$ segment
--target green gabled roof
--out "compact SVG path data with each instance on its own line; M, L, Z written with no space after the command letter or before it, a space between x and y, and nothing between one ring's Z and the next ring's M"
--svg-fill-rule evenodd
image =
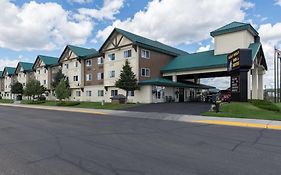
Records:
M250 25L252 24L247 23L237 22L233 22L231 23L226 25L215 30L210 33L210 34L212 37L224 34L229 33L235 32L243 30L247 30L255 36L259 35L258 34L258 32Z
M226 67L227 63L227 55L229 54L214 55L214 50L208 50L210 51L201 52L179 56L174 59L168 64L161 69L161 72L167 73L168 72L173 72L186 71L202 69L211 68L215 68ZM252 60L256 59L257 54L262 46L260 42L256 42L258 43L253 43L249 45L249 48L252 49ZM267 69L266 62L265 64L265 68Z
M185 54L187 54L188 53L184 51L167 45L160 42L149 39L132 33L118 28L115 28L110 35L106 41L105 41L100 50L100 52L107 42L111 37L115 31L121 34L133 42L133 43L142 47L154 50L171 55L175 56Z
M94 49L90 49L76 46L71 45L67 45L68 48L74 52L76 56L81 57L89 56L90 55L94 55L98 54L98 51Z
M168 64L161 69L162 72L173 72L190 70L208 68L225 67L227 63L227 54L218 55L214 56L214 50L210 50L210 51L201 52L179 56L174 59Z
M10 75L14 75L15 73L16 68L12 67L5 67L3 72L5 72L5 69L9 76Z
M161 86L176 87L187 87L187 85L179 82L174 82L168 79L162 78L152 78L150 79L144 80L139 82L140 85L154 85Z
M168 79L163 78L159 77L157 78L153 78L145 80L139 82L140 85L154 85L158 86L175 87L183 87L199 89L211 89L216 87L209 86L202 84L198 84L191 82L187 81L183 82L174 82Z
M39 58L44 62L46 66L57 65L58 63L58 58L56 57L46 56L42 55L38 55Z
M46 67L58 65L58 59L60 58L48 56L42 55L38 55L33 65L32 69L34 69L35 63L39 60L37 59L41 59L43 63L44 63Z
M253 61L256 57L259 50L261 46L261 43L259 42L255 42L257 43L251 43L249 46L250 49L252 49L252 59Z
M3 75L2 76L3 72L4 71L0 71L0 78L4 76Z
M31 71L32 71L33 63L23 62L19 62L18 65L20 65L23 69L23 71L28 71L26 72Z
M255 42L257 43L251 43L249 47L251 50L252 48L252 59L253 61L256 57L259 51L261 51L261 52L263 59L261 60L261 64L263 65L266 70L268 70L268 69L265 57L263 52L262 45L260 42Z

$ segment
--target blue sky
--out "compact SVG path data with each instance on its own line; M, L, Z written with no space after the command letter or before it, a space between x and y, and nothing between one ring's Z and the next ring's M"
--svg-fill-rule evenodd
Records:
M273 86L269 76L272 74L272 52L274 44L280 48L281 38L281 0L233 0L229 1L221 0L150 0L50 0L0 0L0 9L2 13L0 16L0 70L5 66L15 66L17 61L26 61L33 62L38 54L56 56L60 56L63 49L66 44L70 44L99 49L103 42L114 27L119 27L147 37L153 39L157 40L179 48L189 52L204 51L213 48L212 38L209 36L209 32L230 22L235 21L248 22L252 24L260 34L270 69L265 78L267 87ZM228 80L218 79L221 88L224 88L225 84ZM206 80L205 83L212 84L213 81Z

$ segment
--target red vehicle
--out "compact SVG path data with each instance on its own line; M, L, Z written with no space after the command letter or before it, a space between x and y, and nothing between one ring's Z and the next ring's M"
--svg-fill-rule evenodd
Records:
M222 102L230 102L231 100L231 91L229 90L222 90L220 91L219 92L219 98L220 98Z

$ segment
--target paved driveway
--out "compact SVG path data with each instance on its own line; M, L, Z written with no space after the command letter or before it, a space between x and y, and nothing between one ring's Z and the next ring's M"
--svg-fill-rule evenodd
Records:
M164 121L113 116L76 113L72 112L52 111L36 109L28 109L13 107L0 107L0 175L239 175L281 175L281 142L281 132L263 129L256 129L220 126L205 124Z
M151 104L147 104L139 106L126 109L128 111L148 112L156 112L165 113L180 114L199 115L203 113L203 112L207 112L210 109L211 105L212 104L206 103L193 103L189 102L191 103L165 103Z

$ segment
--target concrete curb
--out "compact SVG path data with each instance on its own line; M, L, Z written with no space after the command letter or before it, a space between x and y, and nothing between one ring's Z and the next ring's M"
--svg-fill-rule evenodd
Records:
M8 104L0 103L0 106L18 107L25 108L37 109L52 110L58 111L75 112L92 114L101 115L107 115L124 117L137 118L149 119L162 120L174 121L183 122L198 123L216 125L221 125L239 127L255 128L268 129L277 130L281 130L281 121L263 120L255 119L235 118L213 117L197 115L185 115L173 114L153 112L135 112L131 111L113 110L93 109L79 108L67 107L49 106L35 105L13 104Z

